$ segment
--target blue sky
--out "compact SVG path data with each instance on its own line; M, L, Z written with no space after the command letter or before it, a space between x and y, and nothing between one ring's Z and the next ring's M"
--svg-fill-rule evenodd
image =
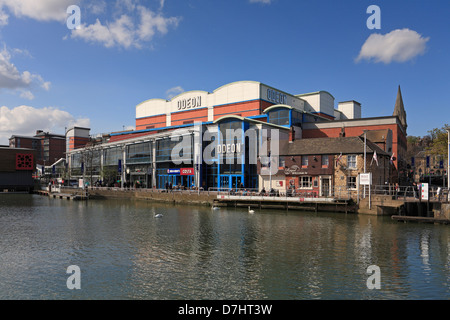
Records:
M151 98L166 98L181 91L198 90L212 91L227 83L243 80L255 80L293 94L325 90L333 94L337 101L356 100L362 104L363 117L391 116L393 112L398 86L401 85L408 121L408 134L422 136L432 129L450 122L450 58L450 1L441 1L321 0L314 1L274 0L61 0L0 0L0 144L5 144L12 134L32 135L37 128L63 134L64 127L76 124L91 127L91 133L111 132L134 126L136 104ZM77 5L81 11L81 24L79 30L69 30L65 22L69 16L65 11L69 5ZM366 12L369 5L378 5L381 11L381 29L368 29L366 22L371 15Z

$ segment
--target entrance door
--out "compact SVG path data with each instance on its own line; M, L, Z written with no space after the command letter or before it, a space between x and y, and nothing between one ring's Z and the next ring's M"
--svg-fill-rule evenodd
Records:
M320 180L322 181L321 191L322 189L321 196L325 197L329 197L331 195L330 192L330 178L328 177L324 177Z
M229 176L221 176L220 179L220 183L219 187L222 188L230 189L228 188L230 188L230 181Z
M235 189L235 190L240 188L244 180L242 175L228 175L226 176L221 176L220 179L220 188Z
M234 189L238 189L241 188L242 177L240 176L232 176L232 186L230 186Z

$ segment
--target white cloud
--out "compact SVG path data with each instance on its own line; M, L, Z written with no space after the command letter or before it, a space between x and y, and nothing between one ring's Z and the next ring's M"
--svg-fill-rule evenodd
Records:
M66 8L72 5L80 4L81 0L0 0L0 9L6 8L17 17L26 17L41 21L59 21L64 22L67 18Z
M373 59L376 63L381 62L388 64L394 61L397 62L405 62L425 53L426 48L426 44L430 39L423 37L415 31L404 28L406 29L400 29L394 30L385 35L375 34L370 35L363 45L356 61L357 62L364 59L369 61Z
M108 48L117 46L118 47L128 48L132 47L141 49L145 42L151 41L156 34L165 35L168 31L170 27L177 27L180 19L176 17L165 17L160 13L156 13L132 0L123 0L116 2L116 6L121 14L113 18L112 22L108 21L103 23L97 18L95 24L82 24L80 29L73 29L71 35L72 38L79 38L89 42L99 43Z
M185 91L181 86L178 86L171 88L166 91L167 99L171 99L177 95Z
M257 3L270 4L272 0L249 0L251 4L252 3Z
M34 135L36 130L40 129L46 131L57 133L63 133L65 127L68 127L76 125L84 127L90 127L90 120L86 118L76 118L66 111L60 110L56 108L50 107L39 109L29 106L23 105L11 109L5 106L0 107L0 144L7 144L8 139L13 135Z
M45 80L38 74L34 74L29 71L19 71L15 65L11 62L12 55L5 45L1 51L0 49L0 90L4 89L21 92L20 97L31 100L35 97L31 92L30 89L37 86L41 87L47 91L50 89L51 83ZM12 52L16 53L29 55L27 51L17 49L13 49Z
M29 91L24 91L20 94L20 98L21 97L25 99L32 100L34 99L34 95Z
M106 9L107 4L106 3L104 0L101 0L97 1L92 1L87 4L87 7L89 11L93 14L99 14L103 13Z
M7 13L2 10L0 10L0 27L4 26L8 24L9 16Z
M31 72L27 71L20 72L17 68L11 61L11 54L9 50L5 46L0 52L0 89L4 88L9 89L28 88L33 85L36 84L43 87L47 91L50 87L50 82L45 82L41 76L37 74L32 74ZM17 50L13 50L14 53Z

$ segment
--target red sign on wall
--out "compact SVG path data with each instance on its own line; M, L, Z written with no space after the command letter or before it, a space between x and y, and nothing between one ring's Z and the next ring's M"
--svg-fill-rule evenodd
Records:
M16 170L34 170L33 161L33 154L16 154Z
M194 172L194 168L183 168L181 169L180 170L180 175L184 176L188 175L192 175L196 174Z

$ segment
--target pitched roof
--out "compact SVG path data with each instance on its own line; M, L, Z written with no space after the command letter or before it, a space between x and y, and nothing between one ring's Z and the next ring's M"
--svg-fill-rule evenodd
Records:
M364 154L364 138L360 137L340 137L338 138L322 138L300 139L288 144L285 150L280 150L280 155L309 155L332 154ZM374 143L367 139L366 153L372 153L376 151L378 155L390 155Z

